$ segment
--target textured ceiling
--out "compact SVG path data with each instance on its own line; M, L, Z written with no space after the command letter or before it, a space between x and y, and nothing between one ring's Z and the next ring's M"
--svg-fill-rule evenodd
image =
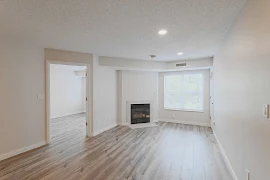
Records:
M26 39L47 48L51 48L93 53L104 56L108 56L150 60L149 55L154 54L158 56L155 60L164 61L168 61L182 59L188 59L213 56L223 40L246 0L0 0L0 36ZM168 34L162 37L158 35L158 29L168 29ZM184 56L177 56L176 52L184 52Z

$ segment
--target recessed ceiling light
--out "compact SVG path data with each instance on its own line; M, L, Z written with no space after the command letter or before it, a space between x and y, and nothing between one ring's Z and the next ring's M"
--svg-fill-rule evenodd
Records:
M168 31L164 29L162 31L161 29L158 33L161 35L164 35L168 33Z
M182 52L178 52L180 53L178 53L176 54L180 56L184 54Z

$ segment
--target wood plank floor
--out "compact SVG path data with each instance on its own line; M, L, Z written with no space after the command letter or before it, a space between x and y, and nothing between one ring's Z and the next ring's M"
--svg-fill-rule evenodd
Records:
M25 179L40 180L107 180L111 180L115 179L120 180L193 180L232 180L222 158L216 142L210 128L188 125L169 123L158 123L158 127L139 129L131 129L125 126L118 126L95 137L89 138L85 137L85 114L77 115L54 119L52 123L52 140L51 144L25 153L0 162L0 180L9 179L21 180Z

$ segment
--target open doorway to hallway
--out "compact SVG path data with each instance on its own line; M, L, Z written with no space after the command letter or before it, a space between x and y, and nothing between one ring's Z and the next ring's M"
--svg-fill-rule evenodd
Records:
M86 124L86 104L87 100L86 93L87 95L86 77L87 67L85 66L70 65L54 64L50 64L50 122L50 139L52 142L61 140L66 137L71 135L75 137L82 137L86 136L87 127Z

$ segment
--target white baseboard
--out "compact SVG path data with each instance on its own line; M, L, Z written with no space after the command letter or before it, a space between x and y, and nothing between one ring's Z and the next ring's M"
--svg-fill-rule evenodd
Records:
M118 123L119 126L128 126L128 123Z
M47 144L46 141L43 141L38 143L25 147L9 152L5 154L0 155L0 161L4 160L9 158L20 154L26 152L37 148L43 146Z
M202 126L211 127L209 122L209 124L207 123L192 122L188 121L175 120L167 119L166 119L162 119L158 120L161 122L165 122L178 123L182 124L193 125Z
M90 133L86 136L90 137L93 137L93 133Z
M238 180L238 179L235 172L234 171L228 158L225 152L225 151L222 146L215 132L213 131L214 136L217 142L218 146L221 151L221 154L226 164L226 165L228 168L233 178L233 180Z
M77 114L86 113L85 111L78 111L80 112L67 113L59 115L53 116L52 115L51 119L58 118L66 116L73 115Z
M94 135L92 136L95 136L104 132L117 126L117 124L112 124L114 125L111 125L102 129L98 130L92 134Z

